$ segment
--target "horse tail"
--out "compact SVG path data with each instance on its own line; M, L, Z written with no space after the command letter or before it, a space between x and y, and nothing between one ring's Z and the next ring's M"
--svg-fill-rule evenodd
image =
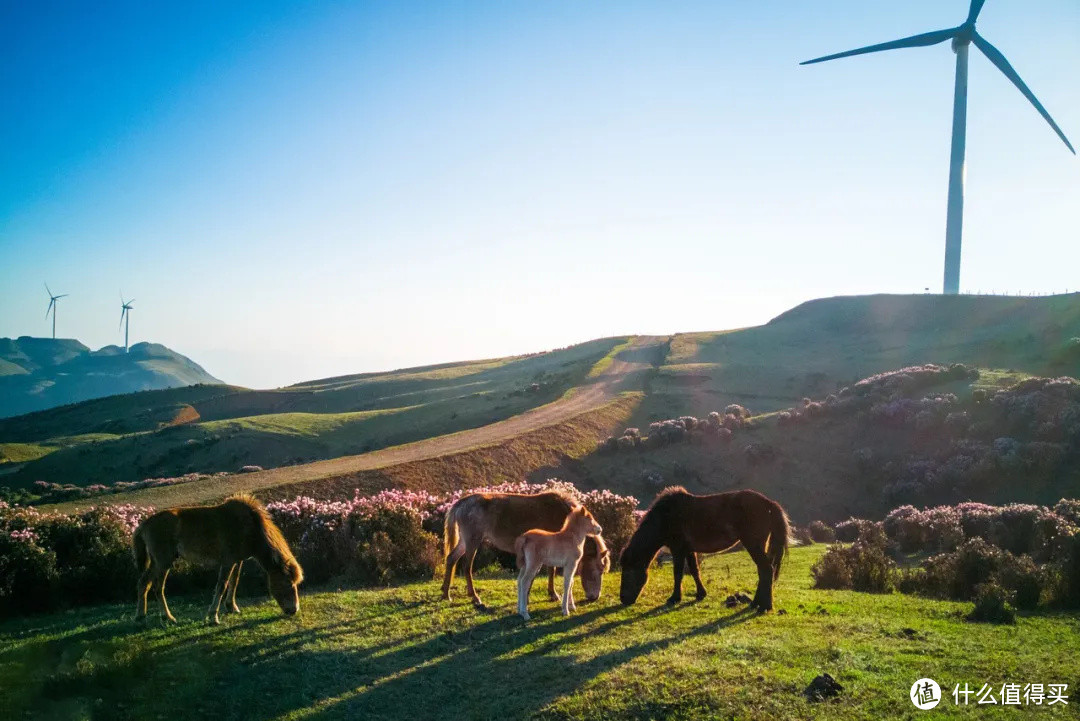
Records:
M145 571L149 566L150 562L145 540L143 536L144 530L141 524L136 530L133 537L133 554L137 572Z
M778 579L782 561L788 549L790 540L790 524L787 514L781 506L774 501L769 501L768 512L770 516L770 537L767 552L773 571L773 580Z
M449 557L452 550L457 547L459 540L459 523L458 519L459 507L460 501L451 506L445 517L443 535L443 545L444 559Z

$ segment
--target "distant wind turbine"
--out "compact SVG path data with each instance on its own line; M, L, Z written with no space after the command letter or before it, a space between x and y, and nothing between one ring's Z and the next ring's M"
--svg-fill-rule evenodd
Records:
M46 282L45 286L50 297L50 301L45 316L47 319L51 311L52 314L52 338L56 339L56 311L59 299L67 296L70 294L53 295Z
M799 64L806 65L846 57L894 49L935 45L951 39L956 58L956 68L947 218L943 293L956 295L959 291L959 282L962 230L966 132L968 70L968 46L973 43L1019 90L1032 104L1074 155L1075 150L1061 129L1001 53L975 31L975 23L986 0L972 0L966 21L957 27L935 31L813 59Z
M134 299L126 301L124 301L121 291L120 297L122 305L122 312L119 326L124 328L125 346L124 344L125 353L128 352L128 333L129 329L130 313Z

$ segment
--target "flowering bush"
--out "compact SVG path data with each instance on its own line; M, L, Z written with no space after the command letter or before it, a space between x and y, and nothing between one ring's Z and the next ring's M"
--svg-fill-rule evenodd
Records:
M969 502L950 506L941 506L920 510L910 505L901 506L888 514L883 523L886 533L906 552L935 552L955 549L967 539L981 538L992 545L1016 554L1029 554L1039 560L1046 561L1053 557L1062 540L1077 532L1077 528L1071 520L1045 507L1026 504L1011 504L1001 507ZM1057 507L1067 510L1073 502L1062 500Z
M531 494L548 491L559 491L576 499L590 510L604 529L604 540L616 551L627 542L635 527L632 513L638 504L637 499L604 491L581 492L571 484L555 479L542 483L512 482L480 488L463 489L439 496L422 491L386 490L372 496L356 495L349 501L321 501L306 497L268 504L268 510L294 548L309 580L316 583L338 576L357 583L384 583L422 576L438 563L437 543L441 537L446 511L463 496L478 492ZM479 568L499 559L499 554L481 551L473 568Z
M31 508L13 507L0 501L0 610L9 613L48 610L63 606L115 600L128 599L135 584L135 570L131 558L131 535L138 523L154 509L134 507L130 505L93 507L78 514L43 513Z
M819 519L810 523L808 531L814 543L833 543L836 539L836 534L833 528Z
M815 588L834 589L849 589L866 592L887 593L895 589L897 574L896 564L889 555L888 542L884 532L877 524L867 525L858 540L850 546L834 545L811 568Z

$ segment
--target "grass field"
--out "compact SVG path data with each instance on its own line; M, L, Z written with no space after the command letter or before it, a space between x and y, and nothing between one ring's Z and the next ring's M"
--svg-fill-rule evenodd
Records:
M435 581L379 590L305 591L301 615L286 619L263 595L248 600L243 615L211 628L199 622L209 594L172 599L179 626L135 629L130 606L105 606L0 623L0 704L6 718L107 719L212 718L279 719L627 719L907 718L919 713L908 700L909 688L918 677L936 678L946 695L933 717L1016 717L1017 708L954 706L953 684L1068 683L1072 693L1080 681L1080 656L1075 653L1080 621L1075 615L1022 615L1015 627L972 624L961 620L969 605L900 596L810 590L809 568L824 546L792 549L777 589L778 614L759 616L723 606L727 593L752 589L753 567L745 553L712 557L703 566L709 598L667 609L662 603L670 592L670 567L657 570L637 605L624 609L617 601L618 573L607 576L603 598L566 619L537 592L530 624L513 614L513 580L507 571L484 574L479 587L492 611L480 614L464 599L459 579L454 602L440 602ZM812 704L801 694L812 678L827 671L845 687L838 698ZM1074 718L1078 699L1068 706L1028 707L1025 714L1040 718Z

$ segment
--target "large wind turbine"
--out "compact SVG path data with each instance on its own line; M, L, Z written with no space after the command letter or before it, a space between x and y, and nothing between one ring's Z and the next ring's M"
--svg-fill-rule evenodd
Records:
M1019 90L1032 104L1072 152L1077 153L1065 135L1047 111L1000 52L975 31L975 23L986 0L972 0L966 21L957 27L935 31L813 59L799 64L806 65L846 57L893 49L934 45L951 39L956 58L953 124L948 199L944 272L944 294L958 294L961 251L966 130L968 73L968 47L973 43Z
M56 311L59 299L67 296L69 294L53 295L46 282L45 286L49 295L50 301L45 316L47 319L51 311L52 314L52 338L56 339Z
M130 313L134 299L126 301L123 300L122 291L120 297L122 305L122 312L119 326L124 328L125 346L124 344L125 353L128 352L128 333L129 329Z

